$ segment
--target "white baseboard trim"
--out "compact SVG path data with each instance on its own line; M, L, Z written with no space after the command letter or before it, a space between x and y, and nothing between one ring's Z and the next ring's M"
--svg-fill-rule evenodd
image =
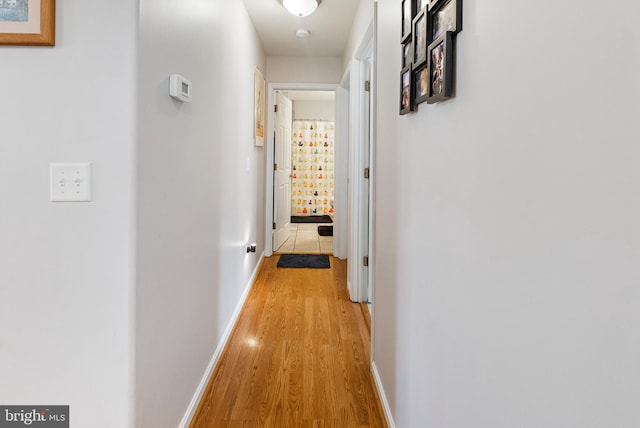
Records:
M256 278L265 256L264 251L260 257L252 274L235 309L231 319L212 357L189 405L178 427L179 428L188 428L194 415L200 401L210 380L211 376L228 341L249 293Z
M378 394L382 403L383 409L387 423L389 428L396 428L395 422L394 422L391 410L386 396L375 362L371 362L371 369Z

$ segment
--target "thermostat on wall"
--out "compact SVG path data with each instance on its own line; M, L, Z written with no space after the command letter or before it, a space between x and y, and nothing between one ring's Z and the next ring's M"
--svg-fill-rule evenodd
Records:
M175 74L171 74L169 81L169 90L170 96L180 101L185 102L192 102L192 86L191 82L182 76Z

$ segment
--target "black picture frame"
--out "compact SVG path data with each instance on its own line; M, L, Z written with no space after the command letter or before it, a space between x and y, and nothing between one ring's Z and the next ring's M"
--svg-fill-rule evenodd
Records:
M400 84L399 111L401 115L403 115L413 111L415 111L414 96L414 89L413 80L412 67L413 66L409 65L402 70L400 74Z
M429 81L429 77L430 73L427 65L423 65L423 66L413 70L414 90L414 104L417 105L427 101L428 95Z
M422 10L428 10L429 6L429 0L416 0L416 13L420 12Z
M413 48L412 40L410 38L408 41L403 44L402 45L402 52L401 69L403 69L408 66L412 64Z
M412 35L413 47L412 61L415 68L425 63L427 58L427 47L430 41L429 39L430 35L429 17L425 10L421 10L416 16L413 21L413 31Z
M429 5L430 24L431 40L436 40L448 31L456 34L462 31L462 0L435 0Z
M405 43L407 40L411 39L412 31L412 23L416 13L416 0L402 0L401 5L401 43Z
M429 83L427 103L431 104L446 100L452 97L453 77L453 32L447 32L428 46L428 55Z

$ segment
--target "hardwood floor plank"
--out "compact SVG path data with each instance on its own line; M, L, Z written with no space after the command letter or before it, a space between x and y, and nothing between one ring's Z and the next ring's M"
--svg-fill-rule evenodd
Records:
M311 427L315 428L386 427L383 413L373 382L369 365L370 328L361 305L350 302L346 286L346 262L331 257L331 269L284 269L276 267L278 254L264 261L229 341L212 376L191 424L191 428L250 427Z

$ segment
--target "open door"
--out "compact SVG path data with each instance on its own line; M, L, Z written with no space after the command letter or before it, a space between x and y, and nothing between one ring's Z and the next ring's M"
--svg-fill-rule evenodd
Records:
M275 251L289 238L290 232L291 206L291 164L292 142L292 103L290 99L285 96L280 92L277 92L276 97L275 127L274 150L274 205L273 250Z

